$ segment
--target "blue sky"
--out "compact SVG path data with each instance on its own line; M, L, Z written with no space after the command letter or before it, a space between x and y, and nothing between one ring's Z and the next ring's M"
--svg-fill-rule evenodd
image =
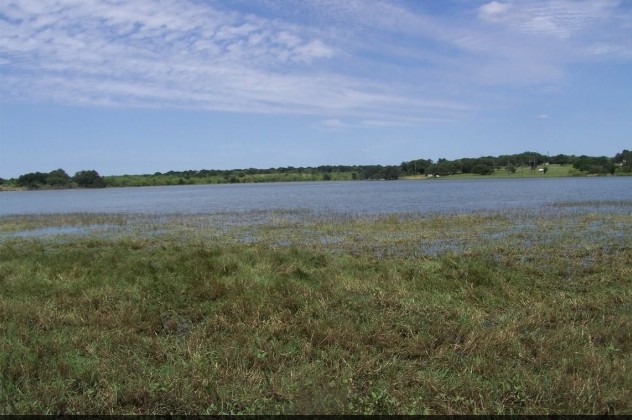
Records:
M394 164L417 158L453 158L526 152L608 155L632 148L632 0L421 1L387 0L3 0L0 4L0 177L8 178L34 171L97 169L102 175L165 172L169 170L255 168L333 164Z

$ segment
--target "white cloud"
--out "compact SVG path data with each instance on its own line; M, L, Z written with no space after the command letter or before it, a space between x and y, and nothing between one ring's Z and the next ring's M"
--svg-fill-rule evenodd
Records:
M321 40L304 38L273 22L223 12L184 1L162 1L157 4L147 1L124 2L114 6L105 2L93 0L79 3L59 1L60 6L49 10L33 8L31 3L9 3L8 8L16 22L2 21L3 36L0 51L4 62L17 63L22 72L11 75L10 80L21 82L21 90L31 83L40 87L17 93L15 87L4 85L4 92L34 96L38 99L63 99L63 92L52 88L61 81L62 86L73 85L75 90L66 96L91 90L110 93L121 102L145 99L149 101L168 99L167 103L198 98L212 108L218 91L228 103L244 96L244 109L262 93L282 90L284 84L293 85L304 91L311 88L306 77L285 77L283 81L268 67L293 62L310 63L314 60L331 58L335 52Z
M489 86L518 86L555 83L562 79L570 62L611 58L632 59L632 41L624 36L629 30L630 20L616 1L575 1L565 0L512 2L492 1L468 12L478 13L479 21L466 20L467 12L457 17L424 13L418 4L386 1L330 0L261 3L253 0L243 3L251 8L260 3L274 16L241 10L239 2L215 3L186 0L52 0L48 1L6 0L0 7L0 93L6 102L21 100L116 106L178 107L243 112L316 114L341 122L347 117L358 118L361 126L413 125L431 121L452 121L474 110Z
M479 9L479 18L488 22L501 23L514 30L532 34L536 34L564 39L577 35L591 26L611 19L616 11L616 7L621 3L617 0L532 0L521 2L508 3L493 1L483 5Z
M347 124L343 122L339 119L331 118L333 119L329 119L323 120L320 125L326 128L341 128L348 127L348 124Z
M479 9L479 17L484 20L493 22L501 20L506 14L509 10L511 6L507 3L503 3L495 1L482 5Z

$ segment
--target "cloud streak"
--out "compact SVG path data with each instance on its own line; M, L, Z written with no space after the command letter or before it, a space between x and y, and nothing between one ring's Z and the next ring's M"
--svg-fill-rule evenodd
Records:
M88 0L6 1L0 7L0 93L5 101L27 101L122 107L173 107L235 112L319 115L334 121L351 116L380 126L454 120L478 108L488 86L558 83L570 63L607 58L631 60L632 42L622 36L629 28L630 11L617 1L545 1L479 3L461 16L432 15L411 4L394 1L321 1L291 3L299 18L287 12L289 4L254 0L248 4L178 0Z

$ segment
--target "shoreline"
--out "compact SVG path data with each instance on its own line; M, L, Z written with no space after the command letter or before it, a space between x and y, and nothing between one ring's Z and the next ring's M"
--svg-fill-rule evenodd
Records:
M522 175L511 174L487 175L465 174L457 174L441 176L414 175L402 176L397 179L388 180L384 179L359 179L355 180L351 179L314 180L310 179L300 180L284 180L264 181L242 182L209 182L178 184L126 185L112 185L94 188L84 187L52 187L44 186L37 188L31 188L15 186L0 186L0 192L31 191L77 190L85 190L119 188L152 187L161 187L201 185L257 184L295 183L316 182L352 182L375 181L417 181L440 180L455 180L516 179L536 179L583 178L606 177L627 177L632 176L632 173L616 173L614 174L574 174L570 175L552 174Z

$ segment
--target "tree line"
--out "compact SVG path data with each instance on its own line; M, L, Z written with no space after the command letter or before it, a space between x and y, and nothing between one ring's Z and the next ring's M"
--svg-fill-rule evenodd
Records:
M442 176L463 173L469 173L483 175L488 175L500 170L515 173L518 167L529 167L533 169L546 164L570 165L580 173L585 174L613 174L618 171L625 173L632 173L632 152L626 149L612 157L601 156L597 157L582 155L581 156L560 154L551 157L535 152L526 152L510 155L488 156L476 158L466 158L450 160L440 158L437 162L427 159L421 159L401 163L402 171L405 175L423 174L429 174Z
M29 189L48 188L92 188L153 185L182 185L193 184L226 183L339 180L394 180L404 176L422 175L431 176L444 176L458 174L469 174L489 175L499 171L516 172L517 168L529 167L533 170L546 164L572 165L578 174L599 174L632 173L632 152L626 149L612 157L600 156L599 157L567 155L561 154L550 157L536 152L525 152L518 154L455 159L451 160L440 158L435 162L431 159L419 159L403 162L399 165L323 165L315 167L284 167L264 169L249 168L245 169L219 170L211 169L159 172L153 174L137 175L102 176L95 170L82 170L70 176L62 169L57 169L47 173L35 172L24 174L15 179L5 180L0 177L0 185L16 186Z
M50 188L70 188L74 187L93 188L101 188L107 186L104 178L98 174L96 170L84 170L76 172L72 177L67 174L65 170L61 169L57 169L47 173L39 172L28 173L17 177L19 178L6 181L0 179L0 185L6 183L11 182L19 187L25 187L29 189L36 189L45 187Z

